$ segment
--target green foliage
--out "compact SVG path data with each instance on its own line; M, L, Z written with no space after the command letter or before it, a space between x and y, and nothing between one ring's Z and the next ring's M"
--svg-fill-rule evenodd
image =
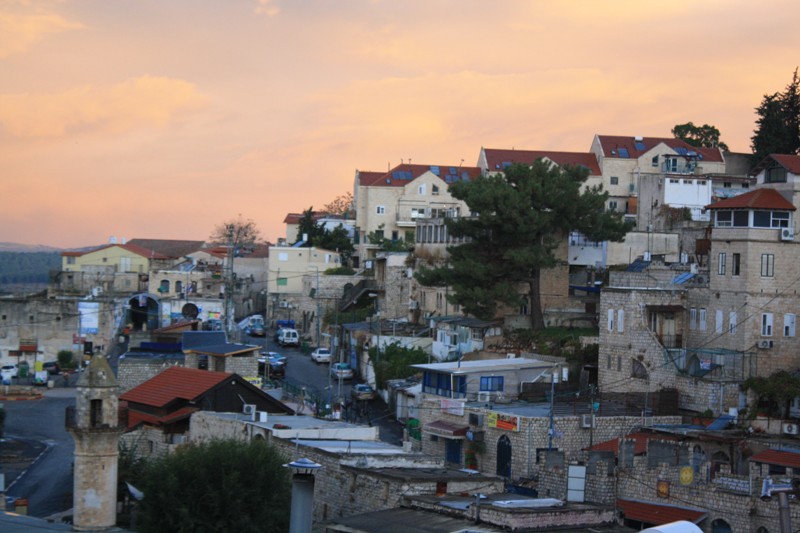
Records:
M719 148L723 150L728 150L728 146L723 142L720 141L720 132L716 127L706 124L702 126L696 126L691 122L677 125L671 130L674 137L682 140L695 147L712 148Z
M71 350L60 350L57 354L57 359L59 366L65 369L75 367L74 354Z
M337 197L332 201L323 207L323 212L333 215L341 216L347 218L354 219L355 217L354 200L353 193L348 191L344 194Z
M341 266L339 267L331 268L324 271L324 275L328 275L331 276L335 275L344 276L351 276L355 275L356 271L352 268L347 266Z
M382 347L380 353L377 352L377 347L371 347L369 351L370 360L373 362L377 384L380 386L389 380L396 379L403 379L414 373L410 365L427 363L429 356L420 347L410 348L404 347L397 343L393 343Z
M783 92L764 95L760 105L756 109L756 129L751 139L751 146L755 163L772 154L800 154L800 79L796 68L793 75L792 79Z
M303 211L303 215L298 223L298 227L296 239L293 245L303 241L305 236L306 238L303 247L312 247L314 239L323 234L324 230L323 226L317 222L313 209L313 207L309 207L307 210Z
M281 465L287 461L274 446L259 438L248 443L232 440L219 440L208 443L181 447L174 453L150 462L136 485L144 494L138 516L138 530L144 532L202 532L235 531L240 533L273 532L288 532L290 504L290 472Z
M379 246L379 251L394 252L407 252L413 247L413 243L406 242L403 238L391 239L385 237L384 232L384 224L381 224L376 231L370 232L367 236L367 241L371 244L375 244Z
M742 386L745 390L751 390L757 395L759 406L767 409L771 415L784 416L788 409L789 403L794 398L800 396L800 377L794 375L782 369L768 377L752 377L745 380Z
M308 210L304 211L303 216L298 224L298 229L297 238L294 244L302 241L304 234L307 238L304 247L315 247L338 252L342 260L342 264L349 264L350 259L355 249L347 231L342 224L331 230L326 229L323 225L317 222L312 206Z
M61 266L60 252L0 252L0 285L23 284L48 284L50 272L59 270Z
M519 286L526 286L534 329L544 328L539 286L541 272L560 264L554 252L572 230L579 231L592 241L622 240L631 226L624 222L622 214L605 210L607 195L600 186L581 189L590 172L584 167L559 167L541 159L531 164L515 164L506 169L505 175L482 176L473 181L452 183L450 191L454 197L465 202L476 216L445 219L450 236L467 238L465 243L448 248L449 257L446 265L430 269L419 267L415 276L421 284L428 286L451 286L448 302L460 305L465 313L487 320L495 318L500 303L516 308L524 301Z

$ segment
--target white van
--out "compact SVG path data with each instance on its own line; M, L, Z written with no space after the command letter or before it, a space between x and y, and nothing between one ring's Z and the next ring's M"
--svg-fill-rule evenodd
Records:
M282 329L278 338L278 343L282 346L299 346L299 335L296 329L287 329Z

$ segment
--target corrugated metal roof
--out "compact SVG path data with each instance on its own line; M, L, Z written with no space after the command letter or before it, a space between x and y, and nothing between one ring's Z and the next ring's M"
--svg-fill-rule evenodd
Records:
M708 511L704 510L657 504L640 501L621 499L617 499L617 507L623 512L626 519L635 520L649 524L656 525L660 525L681 520L685 520L696 524L707 517Z
M800 468L800 449L798 452L770 449L764 451L754 455L749 458L750 461L789 467L795 469Z

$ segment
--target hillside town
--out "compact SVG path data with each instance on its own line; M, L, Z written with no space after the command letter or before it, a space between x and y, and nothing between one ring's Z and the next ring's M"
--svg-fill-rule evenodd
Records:
M145 459L166 456L184 447L222 439L271 442L296 467L291 518L318 531L637 531L682 521L703 532L779 532L800 519L795 493L800 471L800 395L790 396L799 369L796 317L800 310L796 212L800 203L800 155L770 154L754 164L751 155L695 146L677 137L595 135L587 152L480 148L476 165L403 163L385 171L356 170L347 208L337 214L315 210L284 213L285 236L270 244L239 239L233 223L225 225L221 242L118 237L83 251L65 251L46 291L0 298L0 355L5 401L39 401L58 390L74 390L74 404L65 409L64 426L74 441L72 500L59 518L80 530L115 529L121 509L137 506L135 486L119 489L117 462L124 448ZM491 316L477 311L459 284L426 284L426 274L450 264L459 247L484 241L463 232L470 222L494 214L469 204L459 187L532 169L543 179L579 169L582 192L603 190L601 210L626 226L620 239L599 240L575 227L549 235L553 258L533 285L513 278L514 295L492 303ZM37 515L32 495L14 493L4 503L16 511L18 531ZM307 229L345 232L353 250L321 248ZM290 373L302 365L321 373L323 386L308 385ZM407 352L420 356L398 370L387 366ZM388 414L379 420L371 415L378 405Z

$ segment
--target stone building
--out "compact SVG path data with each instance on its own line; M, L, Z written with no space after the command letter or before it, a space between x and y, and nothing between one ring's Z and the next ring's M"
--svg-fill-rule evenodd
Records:
M74 463L73 518L74 529L81 531L102 530L112 527L116 522L118 443L125 426L120 424L116 380L104 354L95 354L77 383L76 405L66 410L66 426L75 441Z

